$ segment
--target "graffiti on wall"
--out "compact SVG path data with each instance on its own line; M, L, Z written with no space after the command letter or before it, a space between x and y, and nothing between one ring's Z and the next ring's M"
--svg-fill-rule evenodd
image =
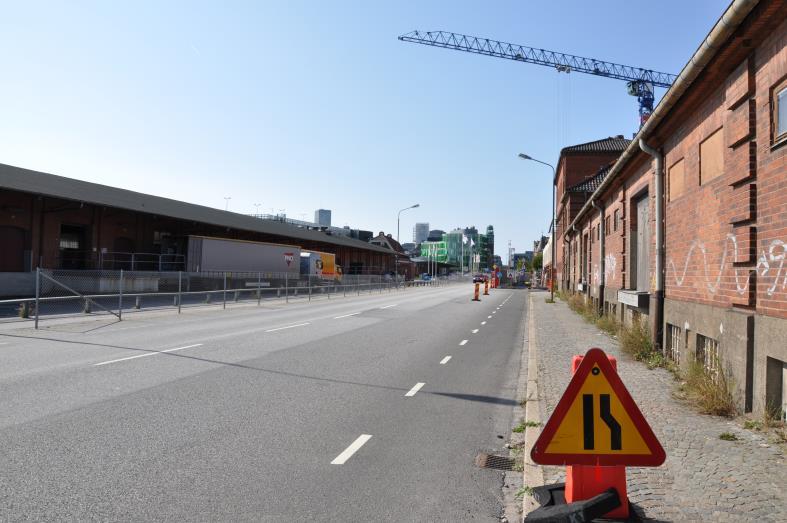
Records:
M756 266L756 270L761 277L770 279L770 274L774 274L772 283L766 290L767 296L772 296L776 290L781 280L781 290L787 289L787 271L784 271L785 260L787 257L787 245L783 240L776 239L771 242L767 253L763 250ZM773 269L773 273L769 272Z
M605 277L605 281L615 281L616 269L616 257L612 254L607 254L605 257L604 273Z
M766 282L772 277L773 281L766 290L768 296L772 296L781 282L781 290L787 289L787 272L784 267L787 256L787 245L781 240L776 239L771 242L767 253L763 250L754 270L733 267L733 271L737 293L743 295L748 289L752 275L758 273L763 278L767 277ZM731 257L733 263L738 261L738 243L735 234L728 233L726 238L717 273L714 279L711 275L712 270L708 261L707 251L704 243L696 239L691 243L686 255L683 269L680 275L673 260L668 259L668 268L671 268L677 286L682 288L690 261L695 250L701 253L704 282L705 287L710 294L716 294L720 287L722 276ZM732 245L732 254L728 251Z

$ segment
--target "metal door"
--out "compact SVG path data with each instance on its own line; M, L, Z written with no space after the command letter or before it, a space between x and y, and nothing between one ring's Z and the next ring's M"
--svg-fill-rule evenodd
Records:
M637 202L637 243L636 254L637 258L636 275L636 279L637 283L636 288L637 291L645 292L649 291L649 255L650 237L649 214L649 198L645 196Z

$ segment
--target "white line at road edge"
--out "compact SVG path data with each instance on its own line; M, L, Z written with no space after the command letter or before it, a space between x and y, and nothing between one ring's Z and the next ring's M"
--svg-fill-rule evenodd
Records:
M297 327L305 326L310 324L309 322L305 322L305 323L296 324L287 326L270 329L265 331L266 333L269 332L273 332Z
M385 309L397 306L399 304L391 304L393 305L389 305L381 307L379 308L381 309Z
M333 318L335 319L339 319L357 315L361 314L361 312L354 312L356 313L352 313L344 315L343 315L336 317Z
M473 329L471 332L474 334L478 332L480 330L478 329Z
M486 321L482 321L481 324L481 325L485 325L486 323Z
M163 353L167 353L186 349L191 348L202 346L203 344L199 343L191 345L175 348L159 351L149 352L142 354L123 358L97 363L93 364L93 366L100 366L113 363L135 359L151 356Z
M449 356L444 357L440 362L441 365L445 365L447 362L451 360L452 356L449 355Z
M330 463L336 465L342 465L370 439L372 438L372 435L362 434L345 450Z
M464 346L468 341L469 340L466 339L462 340L459 344L460 346Z
M405 394L405 397L411 397L415 395L425 384L426 383L419 382L409 391Z

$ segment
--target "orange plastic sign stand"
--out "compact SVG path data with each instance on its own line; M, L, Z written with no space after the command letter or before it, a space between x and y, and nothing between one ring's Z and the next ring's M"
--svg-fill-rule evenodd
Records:
M531 452L533 462L543 465L650 466L660 466L666 458L664 450L604 352L596 347L586 353L554 411L537 440Z

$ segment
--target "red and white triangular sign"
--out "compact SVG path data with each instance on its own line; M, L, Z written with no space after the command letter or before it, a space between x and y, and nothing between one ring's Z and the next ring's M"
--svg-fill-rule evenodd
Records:
M545 465L660 466L667 455L604 352L596 347L586 353L554 411L537 440L531 452L533 462Z

